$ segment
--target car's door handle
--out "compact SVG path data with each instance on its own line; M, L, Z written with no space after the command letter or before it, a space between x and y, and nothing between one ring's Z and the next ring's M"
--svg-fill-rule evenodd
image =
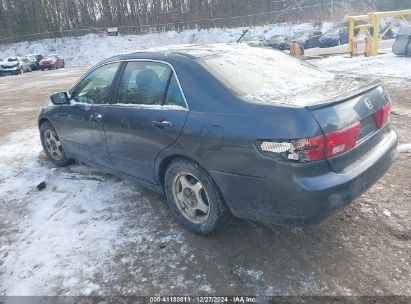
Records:
M89 121L96 122L101 122L103 117L102 116L102 115L97 113L95 114L90 115L89 119L91 120Z
M152 121L153 125L159 127L163 127L172 128L174 127L174 123L173 123L169 121L163 120L165 119L162 119L158 120Z

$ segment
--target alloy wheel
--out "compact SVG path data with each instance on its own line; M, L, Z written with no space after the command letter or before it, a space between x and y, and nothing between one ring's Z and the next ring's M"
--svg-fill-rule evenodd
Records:
M181 173L174 178L173 183L173 192L174 200L181 214L187 219L193 223L198 224L202 224L207 221L210 213L210 206L208 196L206 191L203 185L196 177L189 173Z
M47 149L49 153L54 159L58 161L62 159L63 155L62 147L61 142L58 136L55 131L51 130L47 130L45 133L44 138L46 146Z

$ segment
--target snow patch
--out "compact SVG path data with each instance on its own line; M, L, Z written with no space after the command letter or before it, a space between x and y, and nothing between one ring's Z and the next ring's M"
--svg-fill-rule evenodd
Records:
M184 236L185 231L172 220L160 196L149 197L138 187L115 177L82 165L73 165L66 168L56 168L47 160L40 143L38 131L32 129L14 133L1 142L0 156L2 160L0 164L0 294L9 296L14 295L106 295L115 292L123 294L141 294L167 292L187 293L201 285L204 292L214 292L204 275L189 281L183 267L186 263L197 264L196 257L190 250ZM41 192L35 188L41 181L46 181L46 188ZM123 288L123 276L129 276L127 286ZM179 280L174 280L177 272Z
M391 77L411 79L411 59L407 57L401 57L397 56L392 53L371 57L366 57L360 56L351 58L346 56L334 56L318 60L312 60L312 62L327 70L337 72L343 72L351 75L354 74L367 75L376 77L381 76L387 76Z
M411 143L407 143L405 144L399 144L397 148L397 151L401 153L411 153Z

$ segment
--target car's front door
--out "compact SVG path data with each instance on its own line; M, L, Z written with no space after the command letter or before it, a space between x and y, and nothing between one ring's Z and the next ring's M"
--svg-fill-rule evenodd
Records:
M107 146L105 141L104 128L105 111L111 100L112 86L120 63L109 63L94 70L90 73L70 91L71 104L61 106L52 117L53 123L69 154L74 156L78 159L97 164L107 166L111 166L111 160L108 154Z
M154 163L158 154L174 142L178 137L185 123L188 111L183 93L173 69L166 63L151 61L130 61L126 66L119 84L118 93L114 99L116 102L108 108L105 114L105 131L107 144L113 163L114 168L119 171L154 184Z

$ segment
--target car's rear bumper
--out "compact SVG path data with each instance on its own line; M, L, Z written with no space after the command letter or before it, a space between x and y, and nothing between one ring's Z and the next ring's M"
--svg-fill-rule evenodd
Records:
M47 69L54 68L55 66L55 64L43 64L39 65L39 68L42 69Z
M299 226L319 223L340 209L346 206L377 182L392 164L396 154L397 140L397 133L391 128L382 137L381 141L365 156L338 174L329 170L318 170L313 166L328 166L324 163L318 164L308 164L304 170L291 166L289 171L284 173L284 181L279 184L279 176L269 176L265 178L243 176L213 171L211 174L219 187L230 210L234 216L261 222ZM311 171L323 172L319 175L307 173ZM300 172L307 172L305 175Z

